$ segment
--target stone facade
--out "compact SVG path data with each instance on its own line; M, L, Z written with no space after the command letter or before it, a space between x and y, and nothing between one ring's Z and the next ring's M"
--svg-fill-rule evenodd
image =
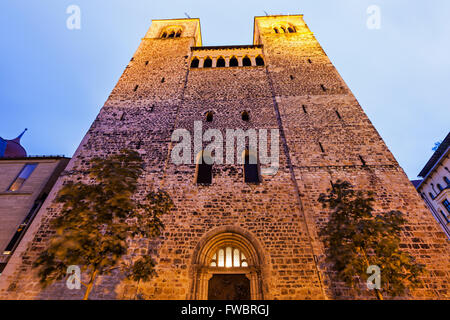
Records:
M201 47L200 23L198 19L154 20L150 29L69 164L68 170L85 168L93 156L107 156L125 148L137 149L145 160L147 173L140 179L141 193L159 187L168 191L174 200L175 208L171 214L164 217L165 231L159 239L151 241L144 239L131 242L131 258L147 254L153 255L157 262L157 277L146 283L137 284L123 279L120 272L99 278L91 295L92 299L134 299L138 296L147 299L206 299L209 280L213 274L225 272L244 273L250 281L252 299L333 299L374 298L367 290L358 293L333 280L332 273L324 262L324 249L317 230L326 222L328 214L317 201L319 194L327 191L333 181L344 179L363 189L376 191L376 210L400 210L407 214L408 224L404 230L402 247L412 253L420 263L425 263L429 273L423 277L423 286L401 298L449 298L450 255L449 244L417 193L300 15L255 17L254 44L250 46ZM219 129L225 137L226 129L278 129L280 133L280 165L277 175L263 176L260 184L244 183L242 164L214 164L212 185L199 185L195 183L196 164L174 165L170 156L174 143L170 141L174 129L186 129L194 136L194 121L202 121L203 131L212 128ZM83 295L82 290L68 290L62 281L42 291L30 264L44 247L51 232L48 221L58 213L58 206L53 203L54 196L66 178L61 178L52 192L0 280L0 297L11 299L80 299ZM213 255L222 245L239 248L248 259L248 266L240 269L213 268L209 266ZM194 56L200 60L198 69L189 67ZM204 68L204 60L209 57L213 60L212 67ZM167 37L172 30L181 30L181 36ZM222 56L226 61L225 67L217 67L217 61ZM230 67L231 57L237 57L238 67ZM249 113L249 121L243 121L241 115L244 110ZM213 121L207 122L204 115L212 111ZM255 64L258 56L264 58L264 66ZM253 63L244 67L245 56Z

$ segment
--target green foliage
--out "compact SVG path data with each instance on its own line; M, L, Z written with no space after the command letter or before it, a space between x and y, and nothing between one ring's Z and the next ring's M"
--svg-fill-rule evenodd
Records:
M332 264L339 280L343 281L349 286L359 291L359 285L361 278L365 282L370 275L366 273L368 265L378 265L381 270L381 288L387 294L393 296L401 295L408 287L412 288L419 284L419 276L424 270L424 266L416 263L413 257L399 249L401 230L406 221L400 211L394 211L378 214L373 213L374 199L371 192L355 191L349 182L339 180L327 194L321 194L319 200L325 208L331 209L331 215L327 224L321 229L320 234L324 239L327 257L327 262Z
M160 218L164 214L169 212L174 204L167 193L163 191L151 192L145 196L143 200L137 200L133 198L138 186L138 179L143 171L143 162L139 154L133 151L123 150L120 154L112 156L106 159L97 158L93 160L89 171L90 183L76 182L69 182L65 184L58 194L56 201L62 204L61 214L52 221L52 227L56 232L50 241L48 249L42 253L34 263L34 267L39 268L40 281L43 286L64 278L69 265L78 265L83 272L89 272L91 276L90 286L95 279L95 275L108 274L119 265L122 256L128 253L127 239L137 236L147 238L157 237L164 227ZM153 274L154 262L149 257L145 257L129 267L131 276L136 279L148 280Z

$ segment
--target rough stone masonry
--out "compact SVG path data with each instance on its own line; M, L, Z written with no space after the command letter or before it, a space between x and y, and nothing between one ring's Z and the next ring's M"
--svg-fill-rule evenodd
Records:
M251 299L370 299L374 296L368 291L356 292L333 279L333 272L324 262L324 248L317 231L327 221L328 213L316 200L338 179L348 180L358 188L375 192L377 211L401 210L409 220L402 234L402 248L413 254L419 263L424 263L428 271L422 278L422 285L400 299L449 299L450 245L405 174L305 23L302 15L254 17L254 45L238 46L203 47L201 43L200 21L196 19L155 20L67 167L67 171L85 169L92 157L111 155L126 147L137 150L145 160L146 170L140 181L140 194L159 187L167 190L176 204L172 213L164 217L165 231L157 240L130 240L131 252L124 261L151 254L157 262L157 276L148 282L138 284L124 278L120 271L98 278L90 299L207 299L211 279L218 274L242 273L249 280ZM209 128L220 129L225 137L225 129L278 129L280 133L280 168L275 176L262 176L260 183L252 184L244 182L244 166L237 164L212 165L212 184L196 184L196 164L173 165L170 160L172 131L182 127L193 133L193 121L203 121L203 131ZM52 231L48 222L60 212L53 199L67 177L62 175L0 278L0 299L81 299L84 290L69 290L63 281L42 290L31 263L46 246ZM230 258L229 252L237 252L241 265L231 268L219 267L222 254ZM212 113L212 119L205 118L208 112ZM244 110L249 118L243 120Z

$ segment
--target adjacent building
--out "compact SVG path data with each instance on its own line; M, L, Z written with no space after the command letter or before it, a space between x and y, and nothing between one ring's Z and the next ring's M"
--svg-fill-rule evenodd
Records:
M450 238L450 132L436 150L425 166L418 175L424 179L414 181L413 183L429 208L434 217L449 238Z
M27 152L19 142L25 131L14 140L6 140L0 137L0 275L6 266L10 257L20 242L30 224L46 198L56 180L64 169L70 159L59 156L37 156L33 157L27 156Z

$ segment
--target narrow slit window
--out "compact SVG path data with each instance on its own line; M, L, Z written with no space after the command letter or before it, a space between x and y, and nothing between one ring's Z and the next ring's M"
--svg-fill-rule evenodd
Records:
M36 162L33 164L25 164L25 165L22 169L19 174L13 182L8 189L8 191L18 191L30 176L37 166Z
M213 113L209 111L209 112L206 113L206 121L208 122L212 122L213 120Z
M321 89L325 92L326 91L326 87L322 84L321 85Z
M179 30L178 32L177 30L176 36L177 38L181 37L181 30Z
M363 166L366 166L366 162L360 154L359 156L360 160Z
M278 28L274 28L275 33L278 34L279 32Z
M303 112L306 114L308 113L306 109L306 106L304 105L302 105Z
M336 114L339 119L343 119L342 118L340 114L337 110L335 110Z
M145 64L146 67L149 63L149 61L146 61Z
M134 91L136 92L139 87L139 85L136 85L133 90Z
M290 79L293 80L294 78L294 76L292 75L290 75Z
M323 147L320 141L319 143L318 143L322 153L324 153L325 152Z
M167 37L167 33L165 32L164 31L161 37L162 38L166 38Z
M164 77L161 79L161 83L164 83L165 82L165 78Z
M241 115L242 120L248 122L249 120L249 112L247 111L243 111Z
M308 59L308 61L311 65L312 64L312 60L310 59Z

